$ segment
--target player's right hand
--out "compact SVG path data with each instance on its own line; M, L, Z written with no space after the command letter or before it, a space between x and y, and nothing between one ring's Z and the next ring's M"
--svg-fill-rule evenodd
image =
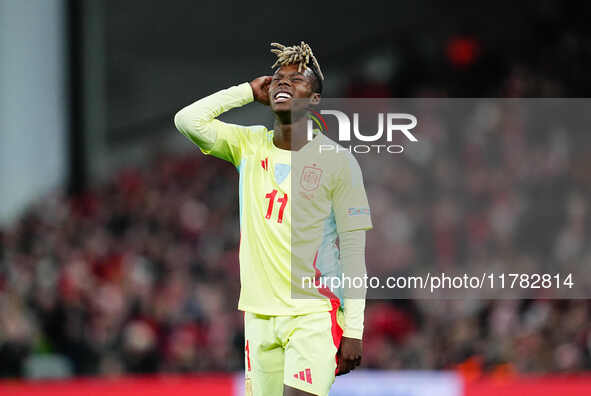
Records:
M270 85L272 78L271 76L262 76L257 78L250 82L251 87L253 92L254 100L265 105L270 105L269 90Z

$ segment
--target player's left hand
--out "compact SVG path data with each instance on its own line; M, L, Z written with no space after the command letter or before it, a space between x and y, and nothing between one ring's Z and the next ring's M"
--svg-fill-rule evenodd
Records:
M338 363L336 376L343 375L355 369L361 363L362 351L362 340L356 339L354 338L342 337L339 349L337 353Z

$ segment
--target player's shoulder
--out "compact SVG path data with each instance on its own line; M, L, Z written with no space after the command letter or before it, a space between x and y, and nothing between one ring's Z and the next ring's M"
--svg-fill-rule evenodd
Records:
M269 138L270 132L264 125L251 125L249 126L242 126L248 134L249 140L253 143L258 143Z
M330 160L330 161L334 161L337 166L341 166L347 164L358 164L357 160L353 154L347 149L334 140L327 136L322 133L321 139L318 145L322 145L321 152L324 156L325 153Z
M256 133L264 133L268 132L268 129L263 125L252 125L248 126L245 126L245 128L248 128L251 132Z
M319 144L330 145L333 147L326 151L322 151L322 153L326 152L327 154L324 162L330 164L329 166L331 167L336 178L342 180L350 180L353 185L362 184L363 178L361 168L357 159L350 151L325 135L323 135Z
M250 134L257 135L263 135L268 132L267 128L265 126L261 125L240 125L239 127L246 131Z

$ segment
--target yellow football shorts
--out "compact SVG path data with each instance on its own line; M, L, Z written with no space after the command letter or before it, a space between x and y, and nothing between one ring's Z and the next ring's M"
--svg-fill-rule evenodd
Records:
M342 335L342 310L335 306L331 311L292 316L271 316L245 312L245 396L283 396L283 384L310 393L323 396L327 395L335 379L335 373L337 366L336 355Z

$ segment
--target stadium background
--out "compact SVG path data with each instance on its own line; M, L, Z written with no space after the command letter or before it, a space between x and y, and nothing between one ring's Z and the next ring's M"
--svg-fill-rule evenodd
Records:
M243 359L242 314L236 311L238 287L237 174L230 165L203 156L173 128L172 117L177 109L211 92L270 72L270 41L311 43L327 76L326 96L386 97L587 97L591 83L586 67L591 59L588 4L556 1L437 2L419 1L400 3L378 1L301 4L244 2L41 0L0 0L0 355L0 394L124 394L129 393L221 394L239 393ZM333 394L475 395L504 394L590 394L591 345L590 304L585 300L462 300L450 301L396 300L368 302L362 371L337 379ZM537 255L561 260L565 257L589 257L587 147L580 147L579 161L565 161L542 187L562 189L555 201L544 203L552 214L539 223L541 228L562 230L535 246ZM491 218L512 208L491 204L460 224L443 224L437 216L427 217L421 229L434 240L433 259L456 260L471 240L495 245ZM253 104L225 118L245 125L273 122L265 107ZM467 173L460 158L446 168L447 177L458 181L474 176L493 181L497 163L481 167L477 176ZM397 245L397 260L410 266L417 255L417 239L410 238ZM523 149L523 158L550 157L542 145ZM520 142L520 131L507 131L506 151ZM406 180L424 180L426 172L404 168ZM492 188L475 191L480 199L488 199L499 192ZM368 249L368 266L380 252ZM406 208L431 214L432 207ZM457 135L458 141L468 143L469 135ZM518 181L511 181L509 191L520 186Z

